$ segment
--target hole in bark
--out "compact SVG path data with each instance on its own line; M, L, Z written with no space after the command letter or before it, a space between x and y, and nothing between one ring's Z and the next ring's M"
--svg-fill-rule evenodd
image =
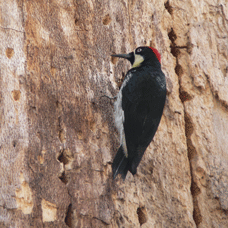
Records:
M72 205L71 203L68 207L67 214L66 212L65 222L68 227L72 227Z
M137 210L138 218L140 225L140 226L145 223L147 222L147 218L146 211L144 207L139 207Z
M65 150L61 150L59 155L57 159L65 165L67 164L69 160L68 159L64 152L65 152Z
M180 52L175 46L175 44L173 44L169 47L171 47L171 53L174 57L178 57L178 56Z
M190 138L187 138L188 153L188 158L190 162L197 154L196 150L192 143Z
M67 56L65 56L64 59L67 60L72 60L73 58L73 56L71 55Z
M185 118L185 133L187 141L188 155L189 162L191 162L191 160L195 157L197 153L195 147L194 147L190 138L191 134L192 136L193 130L193 124L191 119L189 115L185 113L184 120Z
M171 42L170 49L171 47L171 54L175 57L177 57L178 56L180 52L176 46L175 41L177 38L177 37L172 27L171 30L168 34L168 36Z
M7 48L6 51L6 55L9 59L13 57L14 53L14 49L12 48Z
M21 94L20 90L13 90L12 92L12 96L15 101L18 101L20 98Z
M65 172L65 170L61 175L60 177L59 175L59 179L65 184L69 183L68 182L68 178Z
M13 144L14 149L15 148L17 143L14 139Z
M77 25L79 21L79 19L77 18L75 18L75 25Z
M104 25L108 25L111 21L111 18L109 14L107 14L103 19L103 23Z
M172 14L173 10L169 3L169 0L164 4L164 5L167 11L171 14Z
M198 227L198 226L202 221L202 217L199 207L197 198L193 196L193 209L194 207L193 212L193 218L195 222L197 227Z
M185 130L186 138L190 138L191 134L192 136L193 130L193 125L191 120L188 114L185 114Z
M66 165L70 166L69 165L73 160L74 159L72 154L69 149L65 149L61 150L57 156L58 161L62 163L63 163L64 171L61 172L61 176L59 176L59 179L65 184L67 184L69 182L70 178L69 173L68 175L65 171L65 165ZM68 169L69 171L69 166Z
M36 111L36 106L30 106L30 109Z
M192 195L196 196L200 194L201 192L201 190L200 189L194 181L192 181L191 187L190 187Z
M202 217L200 213L201 212L197 212L199 211L195 209L197 208L194 208L193 213L193 218L195 222L197 227L198 227L198 226L202 221Z
M65 165L66 165L73 161L74 159L74 157L72 153L69 149L63 149L62 151L61 149L57 156L57 159L62 163Z
M188 100L191 100L192 99L191 95L190 95L185 91L181 91L179 97L180 95L181 102L183 103Z
M177 63L175 69L176 74L179 76L180 76L184 73L183 72L181 65Z
M177 38L177 37L172 27L171 30L168 34L168 36L172 43L173 44Z

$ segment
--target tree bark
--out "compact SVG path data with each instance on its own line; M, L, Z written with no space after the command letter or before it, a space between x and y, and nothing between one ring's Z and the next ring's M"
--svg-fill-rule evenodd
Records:
M216 1L185 0L181 1L91 0L87 1L77 0L8 0L0 2L0 125L0 227L120 227L182 227L216 227L222 228L228 227L228 43L228 4L226 0ZM156 135L146 151L135 176L128 174L124 183L119 177L113 181L112 176L111 164L119 145L119 136L114 125L113 110L113 103L102 95L115 96L118 92L124 75L131 65L123 60L112 59L110 55L114 53L127 53L144 44L158 49L162 57L162 68L167 80L167 98L162 119Z

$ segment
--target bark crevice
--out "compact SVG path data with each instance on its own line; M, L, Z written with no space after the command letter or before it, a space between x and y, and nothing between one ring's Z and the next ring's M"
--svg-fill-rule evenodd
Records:
M192 168L191 159L196 156L196 151L193 145L192 146L191 136L193 132L193 125L191 119L186 112L184 103L192 99L191 95L181 87L181 77L183 73L183 72L182 68L178 61L178 57L180 53L180 49L184 49L188 50L188 45L184 46L177 46L175 42L177 38L177 36L173 28L171 28L170 33L169 31L168 36L171 42L170 48L171 50L171 54L175 57L176 61L175 72L177 74L179 81L179 97L183 105L184 113L185 128L185 132L187 147L188 158L190 167L191 181L190 189L192 197L193 207L193 219L197 227L202 221L202 217L198 204L197 195L200 194L200 189L194 181L193 178L193 172ZM169 12L170 14L171 5L170 7L168 0L165 6L165 7Z

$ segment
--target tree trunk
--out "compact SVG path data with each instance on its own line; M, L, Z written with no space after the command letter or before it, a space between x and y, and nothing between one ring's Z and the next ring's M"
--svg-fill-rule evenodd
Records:
M0 227L61 227L149 227L162 228L204 227L228 228L228 48L228 4L226 0L217 1L209 0L205 1L191 0L176 1L96 0L9 0L0 2L0 87L0 175ZM113 102L101 95L115 96L118 92L124 75L131 66L124 60L111 59L110 55L114 53L127 53L144 44L158 49L162 57L162 68L167 80L167 98L162 119L156 135L145 153L134 177L129 172L124 183L119 176L113 181L112 176L111 164L119 145L119 137L113 121Z

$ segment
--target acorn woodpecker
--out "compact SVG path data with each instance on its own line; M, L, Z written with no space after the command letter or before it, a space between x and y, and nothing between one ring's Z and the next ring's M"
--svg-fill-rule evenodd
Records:
M132 68L127 72L115 102L115 123L120 135L120 146L112 164L113 176L113 180L120 173L124 181L128 171L128 170L134 175L146 149L152 140L155 134L162 116L164 106L166 98L166 81L165 76L162 71L160 62L161 58L159 53L156 49L149 47L137 47L135 51L128 54L114 54L113 57L118 57L127 59L132 63Z

